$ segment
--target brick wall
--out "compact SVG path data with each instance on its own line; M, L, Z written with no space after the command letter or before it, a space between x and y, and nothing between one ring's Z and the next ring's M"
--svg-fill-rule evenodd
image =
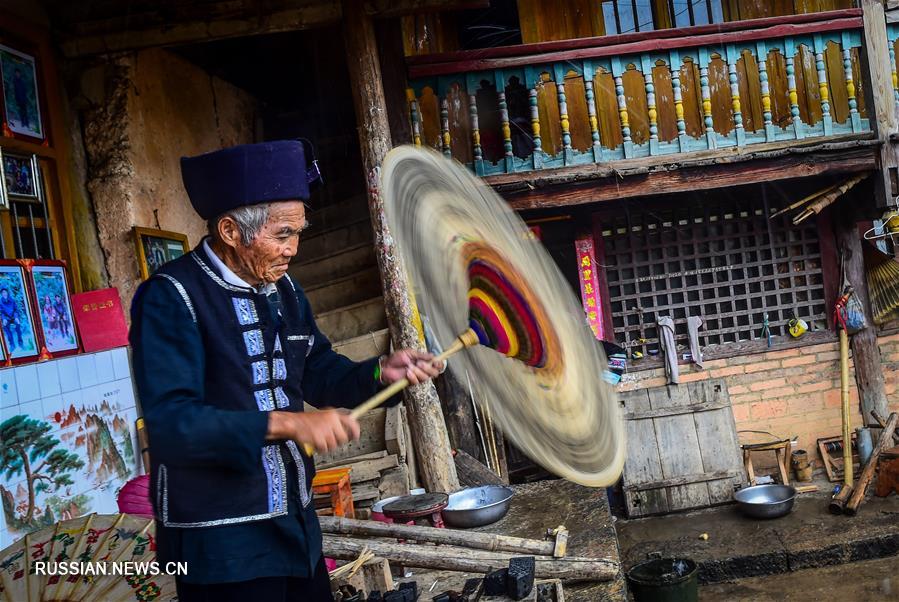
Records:
M680 366L681 383L723 377L728 386L737 429L762 430L786 437L799 436L799 448L817 452L816 438L841 434L839 343L833 342L704 362L705 368L701 370L692 364ZM899 332L879 338L888 399L892 411L899 411ZM623 391L666 385L663 368L627 373L619 388ZM850 353L850 388L853 428L862 424ZM766 463L765 458L759 458L760 466Z

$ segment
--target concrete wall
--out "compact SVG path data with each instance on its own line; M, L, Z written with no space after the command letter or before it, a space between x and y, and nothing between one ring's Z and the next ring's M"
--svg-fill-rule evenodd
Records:
M93 102L82 112L83 138L89 165L87 183L93 202L100 242L105 258L110 284L118 288L127 308L139 282L138 265L131 231L133 226L156 227L163 229L187 234L192 248L205 234L205 225L193 211L182 185L179 164L180 157L253 141L258 104L249 94L209 74L169 51L153 49L119 56L85 69L81 77L81 92Z
M817 458L817 438L841 435L841 416L839 343L834 342L704 362L705 369L700 370L693 364L680 366L680 383L724 377L728 387L737 429L768 431L783 437L799 436L798 449L805 449ZM899 411L899 332L879 338L888 400L892 411ZM664 368L631 373L625 376L620 390L630 390L666 385ZM853 429L861 424L858 395L850 356L850 388ZM762 467L766 464L765 454L758 454L752 461ZM769 462L773 466L773 451Z

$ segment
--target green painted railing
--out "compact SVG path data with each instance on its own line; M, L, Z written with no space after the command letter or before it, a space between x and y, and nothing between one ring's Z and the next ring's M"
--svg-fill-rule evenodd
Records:
M841 11L793 20L771 19L756 22L764 26L720 31L708 26L675 32L658 32L652 40L620 35L624 42L601 38L572 47L529 53L529 45L484 57L468 53L410 61L409 109L416 144L428 144L468 164L479 176L779 142L832 137L871 130L863 100L859 53L863 43L862 20L858 11ZM899 29L891 24L889 29L894 88L899 102L894 49Z

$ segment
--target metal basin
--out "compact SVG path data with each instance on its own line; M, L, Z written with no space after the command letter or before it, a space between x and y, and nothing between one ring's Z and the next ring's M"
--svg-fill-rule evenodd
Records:
M735 493L735 498L741 510L745 515L756 518L774 518L784 516L790 512L794 504L796 491L792 486L774 485L759 485L746 488Z
M491 485L465 489L450 495L447 507L442 512L444 520L449 526L465 528L477 527L491 524L501 519L508 512L514 491L508 487Z

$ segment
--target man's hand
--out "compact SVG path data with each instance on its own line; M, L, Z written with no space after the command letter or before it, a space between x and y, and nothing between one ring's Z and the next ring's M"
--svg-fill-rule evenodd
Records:
M381 367L381 378L383 383L388 385L405 378L413 385L425 382L439 375L443 371L444 363L435 361L435 357L429 353L411 349L404 349L395 352L384 360Z
M359 438L360 428L357 420L348 413L344 411L332 409L325 409L320 411L308 412L295 412L275 411L270 412L267 440L289 439L298 443L310 445L320 452L325 452L335 449L351 440Z

